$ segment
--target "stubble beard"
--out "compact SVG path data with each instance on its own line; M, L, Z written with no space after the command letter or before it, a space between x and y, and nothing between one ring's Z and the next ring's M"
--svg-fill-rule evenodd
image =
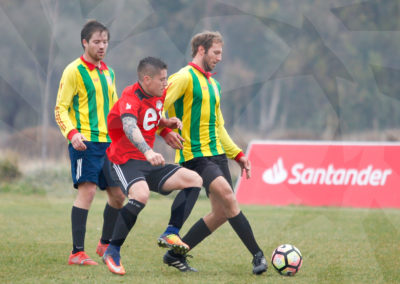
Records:
M103 55L104 56L99 56L96 51L95 53L90 52L88 53L89 55L94 61L99 62L104 59L106 53L104 50Z
M209 72L210 72L214 69L212 68L211 67L208 63L206 55L203 59L203 61L204 71Z

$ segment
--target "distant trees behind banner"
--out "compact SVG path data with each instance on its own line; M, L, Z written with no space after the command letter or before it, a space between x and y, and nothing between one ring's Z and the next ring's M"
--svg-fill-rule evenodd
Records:
M246 142L249 138L260 139L270 138L273 133L298 133L285 138L339 139L364 132L374 131L380 133L389 129L400 128L400 48L399 23L400 5L396 1L378 2L369 0L359 4L343 1L302 1L298 3L291 1L291 7L284 1L193 1L203 4L206 17L200 19L184 14L190 10L191 0L172 1L162 5L163 12L155 11L151 5L155 1L49 1L3 0L0 4L0 29L2 36L0 55L0 128L3 133L14 133L30 127L40 126L55 127L53 112L59 80L66 65L82 53L80 42L80 29L87 19L95 18L110 26L111 40L106 61L116 72L118 94L127 85L136 81L135 69L139 59L147 55L160 56L168 63L170 75L190 60L190 36L204 29L219 30L223 34L225 42L223 60L217 67L215 78L222 84L222 107L228 131L240 139L242 133L246 133ZM221 3L235 7L244 13L235 15L215 14L215 7ZM138 33L133 32L153 13L157 13L159 24ZM186 41L186 51L179 50ZM42 154L46 156L46 149L42 149ZM45 131L37 135L46 135Z

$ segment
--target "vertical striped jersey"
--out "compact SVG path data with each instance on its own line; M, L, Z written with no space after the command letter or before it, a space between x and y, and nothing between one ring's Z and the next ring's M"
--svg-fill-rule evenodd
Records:
M104 62L101 62L101 67L97 68L92 64L84 60L82 55L66 67L61 78L57 98L55 110L55 117L63 135L67 137L70 132L75 129L84 135L89 141L96 142L112 142L107 131L107 116L110 110L118 98L115 87L115 78L113 70L107 66Z
M192 62L188 65L169 77L168 81L169 85L166 92L166 96L164 104L164 108L169 117L177 117L182 120L183 125L182 130L177 130L185 140L183 144L183 149L176 151L175 162L180 163L199 157L220 155L226 153L229 158L234 159L242 150L232 141L224 127L224 121L220 107L220 84Z

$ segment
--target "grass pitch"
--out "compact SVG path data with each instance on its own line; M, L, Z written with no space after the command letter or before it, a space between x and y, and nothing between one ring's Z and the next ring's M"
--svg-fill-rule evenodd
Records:
M251 256L228 224L224 225L191 252L194 258L190 260L190 264L199 270L199 273L183 273L162 263L162 257L165 251L157 247L156 239L163 231L169 219L169 208L173 199L154 195L140 215L136 225L126 241L121 251L123 264L128 273L124 276L112 275L94 252L101 232L102 220L102 213L105 203L105 194L99 191L89 213L85 245L87 253L95 260L99 261L99 266L83 267L66 265L71 248L70 211L74 196L26 195L7 193L0 193L0 236L1 242L0 265L0 283L186 283L396 283L400 283L400 232L400 210L378 210L335 208L314 208L294 206L284 207L256 206L242 206L243 211L252 225L254 233L268 260L274 248L281 244L290 243L299 248L303 255L304 261L301 271L293 277L280 276L270 264L267 273L260 276L252 275ZM202 196L197 203L191 216L182 230L186 232L191 224L208 212L210 207L207 199Z

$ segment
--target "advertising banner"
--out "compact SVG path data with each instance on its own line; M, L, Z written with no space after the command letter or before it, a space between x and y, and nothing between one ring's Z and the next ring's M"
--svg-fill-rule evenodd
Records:
M249 146L247 154L251 162L251 178L239 177L236 187L236 195L240 204L296 205L325 206L361 207L370 208L400 208L400 143L382 143L315 142L261 141L252 141Z

